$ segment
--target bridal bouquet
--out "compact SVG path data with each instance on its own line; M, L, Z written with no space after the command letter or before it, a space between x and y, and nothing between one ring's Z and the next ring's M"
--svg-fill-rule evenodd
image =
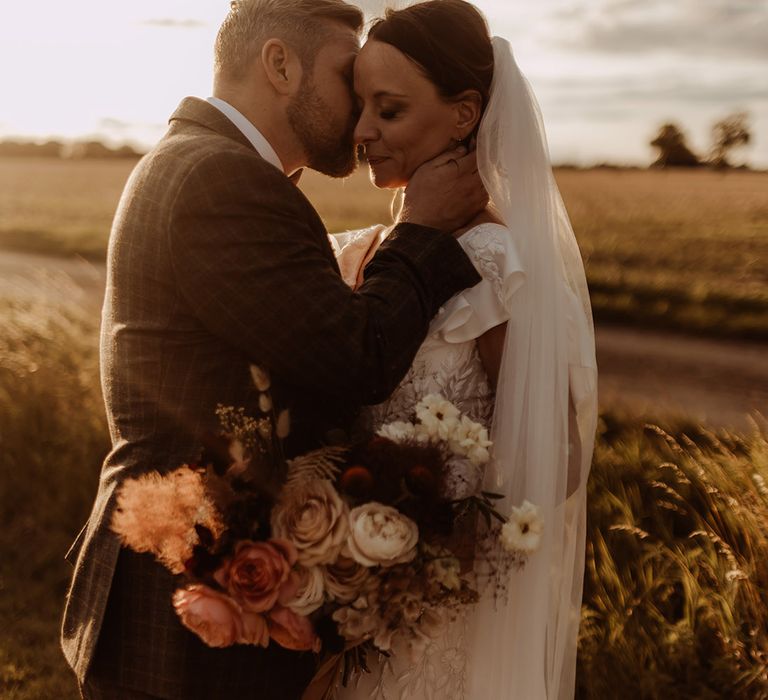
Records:
M217 412L222 428L218 449L209 449L198 465L185 465L165 475L154 472L122 483L112 526L124 545L136 551L152 553L172 573L185 575L172 599L181 622L211 647L241 644L266 646L272 641L288 649L323 653L322 670L331 680L366 667L366 653L406 650L415 660L454 614L480 597L471 562L481 548L475 525L477 514L484 520L489 538L513 566L522 566L527 556L537 548L543 525L534 506L526 502L505 519L494 506L501 496L478 489L483 466L490 460L488 432L439 395L427 395L415 406L412 421L387 423L374 435L354 444L323 448L288 461L283 456L281 443L290 430L288 413L273 410L267 374L255 367L252 378L261 392L259 416L249 416L241 409L220 406Z

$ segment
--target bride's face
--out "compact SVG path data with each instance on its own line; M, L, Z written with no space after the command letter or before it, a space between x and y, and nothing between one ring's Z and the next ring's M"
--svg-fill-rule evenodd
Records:
M393 188L405 186L416 169L422 164L449 148L457 135L457 112L456 105L440 96L436 87L409 58L391 45L370 39L361 50L355 62L354 85L361 111L355 132L355 142L364 145L373 183L380 188Z

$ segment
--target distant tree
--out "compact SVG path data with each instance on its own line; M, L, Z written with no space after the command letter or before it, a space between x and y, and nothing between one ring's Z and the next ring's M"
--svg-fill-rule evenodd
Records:
M0 142L0 156L5 157L39 157L56 158L60 157L63 146L63 144L57 141L50 141L43 143L9 140Z
M737 112L718 121L712 126L712 136L713 142L710 163L717 168L728 168L733 167L728 158L729 154L738 147L747 145L752 141L752 136L749 121L749 114L745 112Z
M79 157L87 159L96 158L108 158L113 156L113 153L111 149L101 142L93 140L81 143L80 145L81 149L79 153Z
M126 144L116 149L114 153L115 157L122 158L136 158L141 156L141 153L131 146Z
M93 140L92 141L76 142L69 145L65 152L65 157L73 159L104 159L127 158L135 158L140 156L141 154L127 144L116 149L111 148L99 141Z
M63 149L63 144L58 141L48 141L38 146L38 154L45 157L58 158L60 157Z
M136 159L143 154L128 144L115 148L111 148L98 141L76 142L64 143L53 140L42 143L9 139L0 141L0 157L24 158L29 157L58 158L86 159L121 158Z
M654 167L697 167L701 165L700 159L690 150L685 141L685 135L675 123L668 123L661 126L657 135L649 144L659 150L659 156L653 164Z

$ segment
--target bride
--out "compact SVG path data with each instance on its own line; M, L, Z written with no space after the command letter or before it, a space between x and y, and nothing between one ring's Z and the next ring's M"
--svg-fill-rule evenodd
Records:
M374 23L355 65L354 81L361 111L355 138L365 149L373 183L379 188L405 189L416 167L457 143L476 144L480 174L491 198L491 206L457 236L484 280L453 298L439 312L408 374L389 400L368 410L367 417L374 428L388 421L406 419L420 397L439 392L470 417L491 427L495 458L484 475L476 475L486 488L505 494L507 508L527 500L538 505L545 526L541 545L524 567L485 596L467 615L451 623L443 637L433 642L421 662L412 667L404 654L378 659L371 671L338 692L340 700L371 698L451 698L471 700L537 700L574 697L576 653L584 564L586 493L596 419L596 368L590 303L578 247L550 167L544 131L536 101L505 40L490 36L484 18L474 6L462 0L432 0L392 12ZM361 283L365 266L390 229L379 226L339 236L335 245L342 274L351 287ZM473 477L455 474L456 485Z

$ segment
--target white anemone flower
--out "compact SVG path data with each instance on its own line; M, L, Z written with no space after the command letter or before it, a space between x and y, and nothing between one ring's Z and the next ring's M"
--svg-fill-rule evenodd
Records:
M460 411L448 400L438 394L429 394L420 401L415 410L417 418L426 431L431 437L442 440L448 440L459 425Z
M512 513L507 521L503 526L501 532L501 542L505 549L510 552L532 553L537 550L540 545L544 524L539 514L539 510L537 506L525 500L521 506L512 508Z

